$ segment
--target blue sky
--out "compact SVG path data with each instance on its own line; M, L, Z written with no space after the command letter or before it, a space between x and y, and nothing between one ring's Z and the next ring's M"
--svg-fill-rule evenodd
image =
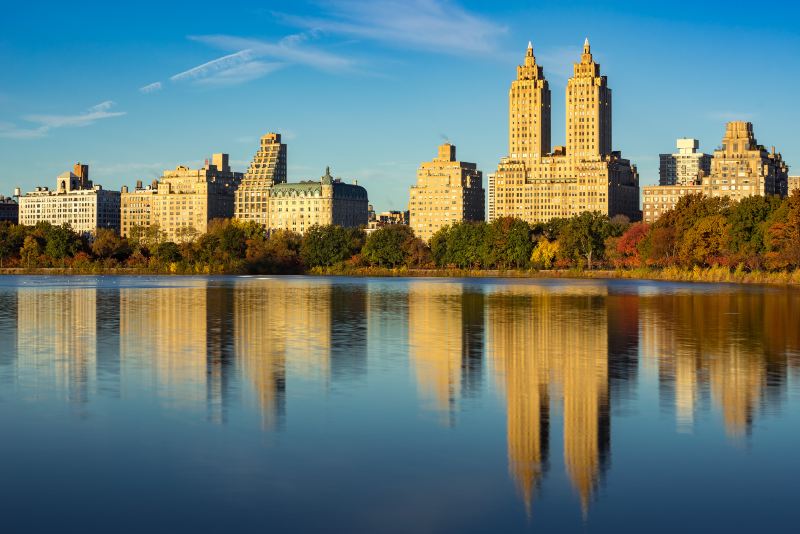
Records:
M230 0L166 6L162 3L28 2L6 10L0 24L0 158L0 194L10 194L14 186L52 185L56 176L77 161L89 163L94 181L114 189L140 178L149 181L178 164L197 166L213 152L229 152L235 168L244 172L263 132L280 131L288 145L290 181L319 177L329 164L334 174L366 186L377 210L405 208L418 164L433 157L444 137L457 145L459 159L476 162L486 175L507 152L507 90L530 39L553 93L553 144L564 143L564 86L586 35L614 93L614 147L639 166L642 184L656 183L659 152L672 152L677 136L697 137L706 152L719 145L726 120L752 120L759 143L776 146L790 165L800 164L799 111L795 96L800 77L800 34L796 26L798 7L775 1L762 9L758 4L730 2L486 2L447 0L370 0L240 2Z

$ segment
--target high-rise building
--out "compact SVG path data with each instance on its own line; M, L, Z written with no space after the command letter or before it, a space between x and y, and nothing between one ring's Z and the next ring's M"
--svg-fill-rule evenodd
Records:
M569 217L585 211L598 211L609 216L623 214L636 221L640 216L638 174L635 166L612 149L611 90L594 59L587 39L579 62L573 65L573 76L568 82L566 90L566 146L550 147L550 91L541 66L537 64L530 42L522 65L517 68L517 79L512 82L509 98L509 155L501 160L490 187L489 196L492 204L490 218L515 217L531 222L545 221L557 217Z
M355 227L366 226L368 222L368 207L369 203L366 189L356 184L347 184L338 178L333 178L330 174L330 169L326 167L326 174L318 181L302 181L298 183L282 183L273 185L270 191L269 200L268 228L273 229L285 229L301 233L316 225L336 225L344 227Z
M543 156L550 152L551 134L551 96L548 82L544 77L542 67L538 65L533 54L532 43L529 42L523 65L517 66L517 79L512 82L509 94L509 152L512 158L523 158Z
M489 173L487 176L487 220L490 222L496 218L495 213L495 198L494 196L496 191L495 186L495 173Z
M281 142L281 135L276 133L268 133L261 138L261 143L235 195L235 218L247 221L255 221L266 227L269 226L269 194L271 187L275 184L287 182L287 145Z
M144 229L150 226L152 223L154 197L157 191L158 183L155 179L152 184L146 187L143 186L142 181L137 181L135 188L130 192L126 186L122 187L121 202L121 228L120 232L123 237L131 237L136 229Z
M409 214L411 226L416 236L427 242L442 226L463 221L485 221L484 209L485 199L481 172L474 163L463 162L456 159L456 147L448 142L439 147L438 156L431 161L422 163L417 173L417 183L410 188Z
M694 183L652 186L643 187L643 214L645 222L653 222L664 213L674 207L682 196L699 193L715 197L725 196L737 201L748 196L759 195L773 195L786 196L789 191L788 167L774 147L769 151L763 146L758 144L754 136L752 122L734 121L727 124L721 147L713 152L708 176L701 175Z
M679 138L676 143L678 152L673 154L660 154L659 185L695 185L701 183L702 178L710 173L712 156L698 151L700 141L690 138Z
M31 226L43 221L56 225L69 224L74 231L81 233L93 233L99 228L107 228L119 231L120 225L120 192L104 190L100 185L95 186L89 179L88 165L77 163L74 168L74 172L65 172L57 177L55 191L45 187L38 187L33 191L19 197L19 223Z
M786 196L788 192L788 167L783 160L780 153L776 153L774 145L771 151L758 144L754 135L752 123L741 121L728 122L721 148L714 151L708 183L711 196L729 196L736 200L753 195L775 195Z
M0 196L0 222L5 221L11 222L17 225L19 218L19 207L17 202L14 198L2 196Z
M167 240L174 241L182 241L206 232L208 223L211 219L232 218L234 211L234 193L242 178L242 173L234 172L229 167L227 154L220 153L212 155L212 162L207 162L202 169L194 170L181 165L172 170L164 171L161 180L149 190L138 188L131 192L124 192L126 210L122 211L125 219L122 225L125 229L127 235L134 226L143 226L149 210L149 225L157 225Z

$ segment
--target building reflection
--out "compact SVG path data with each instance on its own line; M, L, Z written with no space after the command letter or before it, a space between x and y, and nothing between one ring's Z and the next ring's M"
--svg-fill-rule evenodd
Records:
M484 293L459 283L437 283L415 282L408 286L408 340L410 356L416 377L419 392L429 407L442 415L446 425L454 425L459 398L476 395L480 390L482 371L484 330Z
M97 357L97 330L98 326L97 305L98 290L94 288L53 289L45 291L34 289L20 289L17 293L17 317L16 342L19 349L16 362L17 370L16 378L21 387L30 391L37 396L55 393L74 403L82 404L87 402L95 386Z
M192 278L144 287L17 288L12 292L0 292L0 333L13 349L0 354L0 376L38 397L54 395L84 407L95 395L153 398L167 408L204 414L212 422L225 424L232 406L240 400L257 408L264 429L281 429L287 421L288 387L305 392L317 384L349 387L367 375L375 353L394 369L408 357L421 401L453 427L464 401L496 386L505 400L506 450L509 474L529 514L546 477L561 469L556 451L560 436L564 471L585 514L610 466L612 410L632 403L641 376L657 379L661 404L675 416L679 431L692 432L698 411L713 409L728 435L737 439L753 432L760 413L778 408L787 396L790 369L800 370L800 302L796 292L782 290L642 293L613 291L613 286L595 282L492 284L416 281L401 286L378 282L348 284L330 279L238 279L234 282Z
M505 391L507 406L507 439L509 471L529 511L537 488L548 468L551 431L551 410L560 406L563 420L563 454L565 469L585 511L608 465L610 450L609 370L616 365L609 357L609 309L624 310L624 303L617 303L601 287L580 286L555 293L539 286L520 285L503 287L488 297L489 348L499 384ZM630 359L629 347L616 353Z
M766 290L722 293L684 293L641 297L643 357L657 369L662 403L674 409L679 430L690 431L694 423L694 414L709 398L714 408L721 412L726 432L734 438L750 434L756 414L768 403L774 407L779 404L784 396L787 380L787 369L800 348L800 333L796 320L800 311L800 301L794 291Z

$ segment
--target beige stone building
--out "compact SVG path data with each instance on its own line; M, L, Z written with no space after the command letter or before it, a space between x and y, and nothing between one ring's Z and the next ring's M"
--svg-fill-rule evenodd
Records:
M648 186L642 187L643 209L643 220L648 223L652 223L666 212L674 208L680 198L686 195L704 193L704 187L700 184L690 184L686 185Z
M652 222L676 205L681 196L700 193L714 197L727 196L736 202L748 196L757 195L761 196L772 195L786 196L789 189L788 167L774 147L769 151L763 146L758 144L754 135L752 122L734 121L727 124L721 147L714 151L708 176L699 175L693 182L684 185L650 186L643 188L643 215L645 222Z
M792 192L796 190L800 190L800 176L788 176L788 193L792 195Z
M128 234L134 225L143 223L149 210L149 225L157 225L168 241L183 241L206 232L208 223L211 219L232 218L234 211L234 193L242 178L242 173L232 172L228 163L228 154L219 153L212 156L212 161L206 163L202 169L191 169L185 166L179 166L172 170L164 171L161 180L150 190L137 189L123 194L126 210L122 213L126 220L122 224Z
M699 183L702 177L710 174L712 156L699 151L699 141L691 138L681 138L676 141L678 152L673 154L660 154L659 185L687 185Z
M550 147L550 89L529 42L524 64L517 67L517 79L512 82L509 94L509 155L500 161L489 196L492 200L491 219L508 216L520 218L530 222L546 221L555 217L569 217L585 211L597 211L611 216L622 214L634 220L640 218L638 173L635 166L612 149L611 90L608 86L606 77L600 75L600 66L595 62L587 39L579 62L574 64L573 74L566 87L566 146Z
M137 228L143 229L148 227L152 224L154 197L157 193L158 181L154 181L152 185L143 188L142 182L138 181L134 190L130 192L126 186L122 187L121 202L121 227L120 232L123 237L131 237L133 230Z
M268 220L270 229L285 229L300 233L306 232L312 225L338 225L344 227L357 227L366 226L368 222L368 209L369 203L366 189L356 184L346 184L341 179L332 177L328 167L324 176L318 181L302 181L298 183L281 183L273 185L270 191Z
M456 146L446 142L438 148L438 156L431 161L422 163L417 173L417 183L410 188L409 216L411 226L416 236L426 242L443 226L463 221L485 221L484 205L485 195L482 185L482 174L475 164L456 160Z
M65 172L57 177L55 190L51 190L47 187L38 187L33 191L19 197L19 224L31 226L43 221L56 225L69 224L75 232L91 234L99 228L107 228L119 231L120 225L120 192L105 190L99 185L95 186L89 179L88 165L77 163L72 172Z
M287 145L281 142L281 135L276 133L268 133L262 137L260 146L235 194L235 218L245 221L254 221L268 227L269 201L270 188L275 184L287 182Z
M754 195L775 195L786 196L788 192L788 167L773 146L770 152L763 146L758 144L754 135L752 122L734 121L727 124L721 148L714 151L709 179L702 182L708 185L710 196L729 196L735 200Z

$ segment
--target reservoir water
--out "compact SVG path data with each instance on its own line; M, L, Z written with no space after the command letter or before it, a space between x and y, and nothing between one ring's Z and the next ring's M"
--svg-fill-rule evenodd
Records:
M372 279L285 277L1 277L0 282L0 511L4 532L175 532L190 531L253 532L658 532L662 531L797 532L800 468L800 290L785 288L634 281L455 279Z

